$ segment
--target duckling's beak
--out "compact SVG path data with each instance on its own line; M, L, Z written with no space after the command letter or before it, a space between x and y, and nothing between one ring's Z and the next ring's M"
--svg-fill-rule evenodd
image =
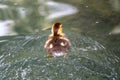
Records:
M62 23L57 23L53 24L51 31L54 36L59 35L63 34L62 33Z

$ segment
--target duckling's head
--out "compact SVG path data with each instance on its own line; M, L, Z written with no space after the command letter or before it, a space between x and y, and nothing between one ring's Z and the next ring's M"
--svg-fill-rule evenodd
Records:
M62 23L56 22L58 23L53 24L51 31L53 36L62 35Z

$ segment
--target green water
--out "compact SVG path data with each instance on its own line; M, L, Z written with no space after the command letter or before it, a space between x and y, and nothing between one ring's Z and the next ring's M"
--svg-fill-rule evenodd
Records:
M16 30L19 34L20 35L14 36L4 37L0 37L0 41L4 40L4 42L0 42L0 80L119 80L120 78L120 46L119 48L120 42L120 38L119 34L113 35L109 35L110 30L116 25L119 23L120 15L118 14L120 13L115 11L111 12L111 8L109 4L105 1L104 3L103 0L99 1L99 3L96 2L97 0L87 2L87 0L85 0L86 2L76 0L74 1L60 1L62 2L71 4L77 7L79 11L77 14L72 15L49 21L42 24L45 20L41 21L44 17L40 20L39 19L31 20L33 18L29 17L28 17L24 19L23 20L18 17L16 20L16 24L18 22ZM50 33L50 29L45 30L41 30L41 26L45 24L45 23L50 26L53 22L57 22L55 21L59 21L63 23L63 31L67 36L70 40L72 45L71 46L69 50L68 54L66 58L60 57L54 58L50 58L50 59L46 57L46 53L43 46L44 46L45 41ZM105 5L105 9L101 10L100 4L101 4ZM97 4L96 5L92 5L91 3L95 3ZM22 25L25 27L18 27ZM6 1L5 4L9 5ZM39 31L35 32L35 30L36 29ZM36 21L34 22L32 24L32 21ZM35 27L32 27L33 24ZM31 11L31 15L33 15L32 13ZM25 24L21 23L24 22ZM36 15L38 14L37 12Z

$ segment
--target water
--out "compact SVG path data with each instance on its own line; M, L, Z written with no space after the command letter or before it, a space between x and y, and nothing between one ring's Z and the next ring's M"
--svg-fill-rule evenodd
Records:
M40 30L43 29L41 30L45 30L49 28L50 28L50 22L54 21L52 20L60 17L62 17L77 13L78 12L77 8L71 5L63 3L60 3L52 1L39 0L32 3L31 4L32 0L30 1L6 1L1 4L0 5L0 25L1 29L0 30L4 31L4 33L2 31L1 35L1 36L10 35L14 35L15 33L15 30L21 34L26 33L35 33L35 32ZM11 24L15 23L14 24L13 26L12 24L12 28L10 24L9 26L8 23L8 22L5 21L9 21L9 23ZM2 26L8 26L7 29ZM13 34L9 32L13 32L14 34ZM11 23L10 22L11 20L13 22ZM61 7L60 7L58 6L63 6ZM30 3L29 5L27 4ZM35 7L30 7L33 6ZM63 7L64 7L65 8L61 8ZM34 19L36 20L31 20Z
M41 80L39 79L48 80L53 80L57 79L59 80L63 79L81 80L117 80L119 76L118 72L119 71L115 69L119 69L119 68L116 63L119 63L120 58L114 54L111 54L111 51L107 51L105 47L103 45L89 37L82 34L83 35L80 34L76 35L76 33L68 33L68 34L72 43L72 45L66 58L60 57L56 58L52 58L50 59L46 57L46 53L43 48L44 44L43 43L47 36L47 34L44 35L45 32L42 33L44 34L38 34L25 36L21 36L11 37L12 38L8 41L5 41L5 42L0 45L2 45L0 51L1 52L0 59L0 66L1 74L0 76L1 80L20 80L18 79L25 80L34 80L32 79ZM74 35L76 36L70 37L70 35Z
M47 58L46 53L43 46L44 46L45 41L50 33L50 29L45 30L41 30L41 28L37 29L37 27L36 26L37 31L34 33L28 31L31 28L27 27L20 27L22 28L20 31L15 29L18 34L19 35L13 36L4 36L0 37L0 79L3 80L57 80L109 80L119 80L120 78L120 63L119 46L120 42L119 33L115 35L109 35L110 30L111 31L112 27L108 27L111 25L115 26L119 20L116 16L119 16L116 12L114 17L107 17L106 13L102 13L98 15L97 12L92 12L92 8L90 8L90 4L88 5L82 3L78 3L77 0L76 1L75 3L74 1L68 2L73 5L77 4L77 7L80 12L74 15L71 15L53 20L50 22L55 21L61 21L63 24L63 31L67 36L70 40L72 45L69 49L68 56L67 54L66 58L61 57L51 58ZM22 21L16 21L16 26L21 25L20 22L24 22L24 19L29 19L23 16L21 20ZM106 15L104 19L100 17L99 16L99 15L103 17L103 15ZM113 22L109 20L114 19L115 22ZM23 25L28 27L27 23ZM107 23L108 20L111 23ZM51 26L51 24L48 25ZM17 20L19 19L14 19ZM27 30L28 32L26 33Z

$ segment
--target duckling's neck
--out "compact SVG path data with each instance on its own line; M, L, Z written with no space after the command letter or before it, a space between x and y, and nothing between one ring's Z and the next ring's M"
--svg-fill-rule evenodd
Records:
M54 33L53 35L53 33L48 36L50 37L64 37L66 35L64 33L58 34Z
M57 29L54 28L52 32L52 35L55 36L62 36L63 35L62 30L61 28Z
M58 31L54 31L53 34L53 36L59 36Z

